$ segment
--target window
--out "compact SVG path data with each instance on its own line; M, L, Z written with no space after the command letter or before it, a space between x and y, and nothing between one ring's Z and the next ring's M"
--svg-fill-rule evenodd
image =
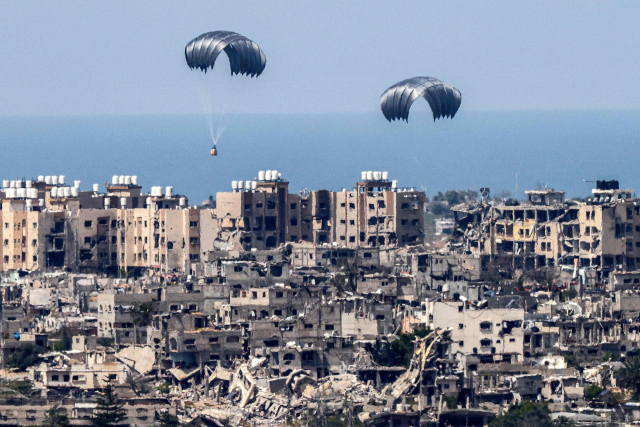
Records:
M173 249L173 242L167 242L167 249Z
M190 261L195 261L195 262L199 261L199 254L190 254Z
M291 203L290 205L290 209L293 210L295 210L297 208L297 204L295 203Z
M90 244L92 239L90 238L92 237L85 237L84 239L84 243L86 244Z
M459 325L459 329L463 329L464 328L464 324L460 323Z
M85 221L84 225L86 229L87 228L91 228L92 226L92 221L88 220L90 221Z
M298 222L297 219L298 218L292 217L290 221L290 223L292 226L296 226Z
M198 227L198 222L196 221L190 221L190 226L191 228L195 228Z
M374 210L375 208L374 204L369 204L369 208L370 210Z
M325 330L330 331L334 330L334 325L330 324L326 324L325 326Z
M353 203L349 203L349 209L355 209L355 204Z
M111 238L111 242L112 244L116 244L117 242L117 236L112 236Z
M480 323L480 329L484 331L488 331L491 330L492 326L492 323L487 321Z
M313 328L313 324L305 324L304 327L307 330L312 330Z
M458 345L460 346L458 347L464 347L464 341L459 341Z
M349 236L349 242L354 242L356 241L355 236Z
M34 222L33 225L33 229L37 229L37 223Z
M51 379L53 380L51 381L59 381L59 375L52 375Z

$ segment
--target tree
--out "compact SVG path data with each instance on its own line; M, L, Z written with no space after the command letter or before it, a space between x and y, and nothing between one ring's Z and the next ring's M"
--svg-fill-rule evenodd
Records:
M63 407L58 406L60 405L53 405L50 409L46 411L44 421L41 427L64 427L71 426L67 415L67 410Z
M571 427L575 425L564 417L561 417L554 421L552 421L549 415L549 410L546 403L539 403L527 401L510 406L509 410L505 413L495 418L489 425L489 427L528 427L532 426L541 427Z
M122 401L117 396L110 383L103 390L102 394L97 397L97 407L96 416L92 419L94 427L104 427L127 426L123 422L127 417L127 413L123 406Z
M22 346L22 351L13 354L7 358L7 363L10 368L14 368L20 371L26 371L26 369L34 365L38 362L40 354L44 353L44 349L41 347L31 343L30 343L23 347Z
M133 321L134 325L139 326L147 326L150 324L155 307L155 303L153 301L149 301L143 303L135 304L131 310L131 314Z
M178 418L174 415L171 414L167 412L163 412L159 417L160 427L180 427L181 425Z
M617 385L628 389L632 389L636 396L640 396L640 355L626 359L623 363L623 368L616 372L615 376L617 380Z
M584 395L585 399L589 400L593 400L597 399L601 395L604 390L604 389L595 384L592 384L592 385L585 389L584 391Z

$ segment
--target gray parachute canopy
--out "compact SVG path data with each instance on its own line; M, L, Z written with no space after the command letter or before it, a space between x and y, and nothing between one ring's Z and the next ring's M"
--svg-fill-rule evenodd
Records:
M266 57L258 45L249 39L241 35L234 32L224 31L215 31L202 34L188 43L185 48L185 56L187 64L191 69L198 68L205 72L210 68L213 68L218 55L224 50L228 57L230 62L231 74L237 74L250 75L251 77L258 76L263 72L266 64Z
M400 82L388 88L381 96L381 109L386 119L390 121L397 120L404 120L408 122L408 117L410 108L414 101L419 97L424 97L429 104L433 114L434 121L439 118L444 117L448 117L453 118L460 107L461 101L461 94L458 89L433 77L415 77Z

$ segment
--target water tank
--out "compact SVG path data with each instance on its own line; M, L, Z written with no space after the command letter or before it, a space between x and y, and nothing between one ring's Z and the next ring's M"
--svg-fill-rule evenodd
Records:
M107 197L107 198L104 199L104 204L106 209L110 208L110 203L111 203L110 201L111 199Z
M39 203L38 203L40 207L44 207L45 205L45 200L43 199L39 199Z
M122 176L118 176L118 185L124 185L125 177L125 176L120 175Z
M238 180L238 189L241 190L244 188L244 183L241 179L239 182Z
M38 182L43 182L45 178L44 176L40 175L39 175L37 179Z
M10 183L10 188L16 188L16 182L15 180L11 180Z
M235 192L238 188L238 181L232 181L232 188Z
M389 179L389 175L388 171L383 171L382 174L382 179L386 181Z
M138 176L133 176L132 175L131 180L132 185L138 186L136 185L138 185Z
M95 183L92 186L92 188L93 192L98 193L99 191L99 184Z
M257 188L257 183L256 181L252 181L251 184L251 189L255 191Z
M263 170L259 171L258 176L258 180L263 181L265 180L265 171L261 171Z
M71 195L71 187L64 187L63 191L64 197L70 197Z
M272 170L272 180L276 181L277 180L279 175L277 170Z
M58 191L57 187L53 187L50 192L51 198L55 198L57 197L57 193Z
M74 187L78 189L80 188L81 182L80 180L75 180L74 183Z
M126 207L126 203L127 201L126 197L122 197L121 199L120 197L120 203L122 208L125 208Z
M251 181L246 181L245 184L245 189L250 190L251 188Z
M31 199L27 199L25 205L27 209L28 207L28 209L32 207L32 201Z
M390 186L394 189L396 189L398 185L398 180L393 180L392 182L392 186Z
M179 200L179 206L184 207L186 204L186 199L185 197L181 197Z
M171 186L167 186L166 189L166 197L170 197L169 198L173 196L173 187Z
M367 171L366 176L369 181L373 180L373 171Z
M25 188L29 188L28 189L32 188L32 182L31 180L27 180L25 183Z
M272 173L271 170L267 170L265 174L265 180L267 181L271 181L272 177Z
M282 174L278 172L277 177L277 179L281 179Z
M58 181L60 185L64 185L65 183L65 179L66 179L64 175L60 175L58 178Z
M112 182L111 180L112 185L117 185L118 183L118 177L119 179L118 175L113 175L112 178Z
M72 187L70 191L71 191L71 196L74 197L78 197L79 193L79 191L77 187Z
M147 207L149 207L150 208L152 203L152 199L151 197L147 197L146 199L146 203Z
M124 184L127 185L131 185L132 181L131 180L131 176L125 176L124 180Z
M10 184L10 180L3 180L2 183L4 189L9 188Z
M382 177L381 172L377 171L376 170L373 174L374 176L374 180L378 181L381 180Z
M17 197L22 198L26 198L26 189L24 188L18 188L17 191Z
M50 176L45 176L45 179L44 180L47 185L51 185L52 183L52 177Z
M58 185L58 176L54 176L56 175L52 176L51 177L51 184L54 185Z

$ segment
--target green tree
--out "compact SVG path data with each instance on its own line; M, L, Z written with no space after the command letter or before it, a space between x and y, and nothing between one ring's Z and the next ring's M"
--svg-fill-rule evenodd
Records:
M180 427L181 425L178 418L174 415L171 414L167 412L165 412L160 415L159 419L159 423L160 427Z
M414 343L416 336L421 337L425 337L430 332L429 329L420 329L411 334L399 334L397 339L389 344L377 342L374 354L375 361L382 366L400 366L409 367L414 351Z
M561 417L554 421L551 420L548 407L545 403L540 403L525 401L511 406L507 412L495 418L489 425L489 427L528 427L532 426L541 427L570 427L575 424L565 418Z
M584 390L584 395L585 399L590 400L594 400L598 398L604 390L604 389L595 384L593 384Z
M44 421L41 425L41 427L64 427L71 426L67 415L67 410L63 407L58 406L60 405L53 405L50 409L46 411Z
M44 353L44 349L41 347L30 343L23 347L22 346L22 351L13 354L7 358L7 364L9 368L14 368L20 371L26 371L26 369L34 365L38 362L40 354Z
M97 411L96 416L92 419L94 427L104 427L127 426L127 424L122 422L127 419L127 413L123 406L122 401L117 396L110 383L103 390L102 394L99 395L97 399Z
M134 325L139 326L148 326L152 319L153 313L155 309L155 304L152 300L147 302L135 304L131 310L131 314Z
M636 396L640 396L640 356L636 356L627 359L623 363L623 368L617 371L615 375L618 385L625 388L633 390Z

